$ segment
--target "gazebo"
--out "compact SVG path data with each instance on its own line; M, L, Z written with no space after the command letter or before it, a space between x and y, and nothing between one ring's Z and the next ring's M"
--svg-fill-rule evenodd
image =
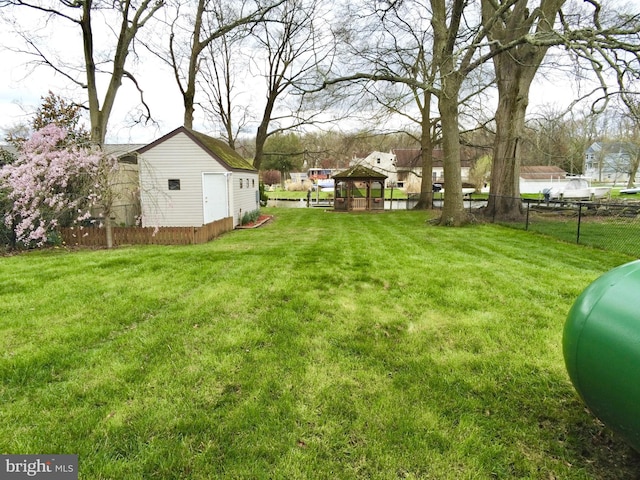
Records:
M387 176L374 170L361 165L357 165L349 169L336 174L332 177L335 183L334 194L334 210L345 211L361 211L384 210L384 186Z

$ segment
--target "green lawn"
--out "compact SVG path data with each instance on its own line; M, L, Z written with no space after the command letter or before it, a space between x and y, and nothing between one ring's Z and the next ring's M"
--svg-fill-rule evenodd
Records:
M631 479L640 476L640 457L588 413L567 378L561 351L562 327L570 306L582 290L603 272L632 259L623 255L560 242L533 233L492 225L452 229L431 226L424 212L400 211L375 214L342 214L313 209L264 209L276 218L259 229L234 231L206 245L178 247L149 246L97 251L52 250L0 258L0 453L79 453L80 479L424 479Z

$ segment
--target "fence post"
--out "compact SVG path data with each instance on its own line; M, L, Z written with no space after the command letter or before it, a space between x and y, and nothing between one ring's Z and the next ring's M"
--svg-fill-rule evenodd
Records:
M497 206L496 206L498 199L499 198L495 195L493 195L493 202L492 219L492 223L495 223ZM491 195L490 196L491 198Z
M525 230L528 231L529 221L530 201L529 203L527 200L526 205L527 203L526 217L526 221Z
M578 202L579 209L578 213L578 217L577 234L576 243L579 244L580 242L580 236L581 220L582 206L582 202Z

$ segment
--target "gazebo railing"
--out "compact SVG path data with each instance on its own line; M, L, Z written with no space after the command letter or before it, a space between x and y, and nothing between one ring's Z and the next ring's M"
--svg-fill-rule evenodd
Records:
M365 198L356 197L352 199L352 209L357 210L366 210L367 208L367 203L368 199L366 198Z

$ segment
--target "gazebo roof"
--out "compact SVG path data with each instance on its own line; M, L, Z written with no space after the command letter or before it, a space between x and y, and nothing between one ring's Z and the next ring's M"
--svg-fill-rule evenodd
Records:
M357 165L344 171L338 173L332 176L333 179L340 180L359 180L380 179L380 180L388 178L387 176L374 170L369 168L362 165Z

